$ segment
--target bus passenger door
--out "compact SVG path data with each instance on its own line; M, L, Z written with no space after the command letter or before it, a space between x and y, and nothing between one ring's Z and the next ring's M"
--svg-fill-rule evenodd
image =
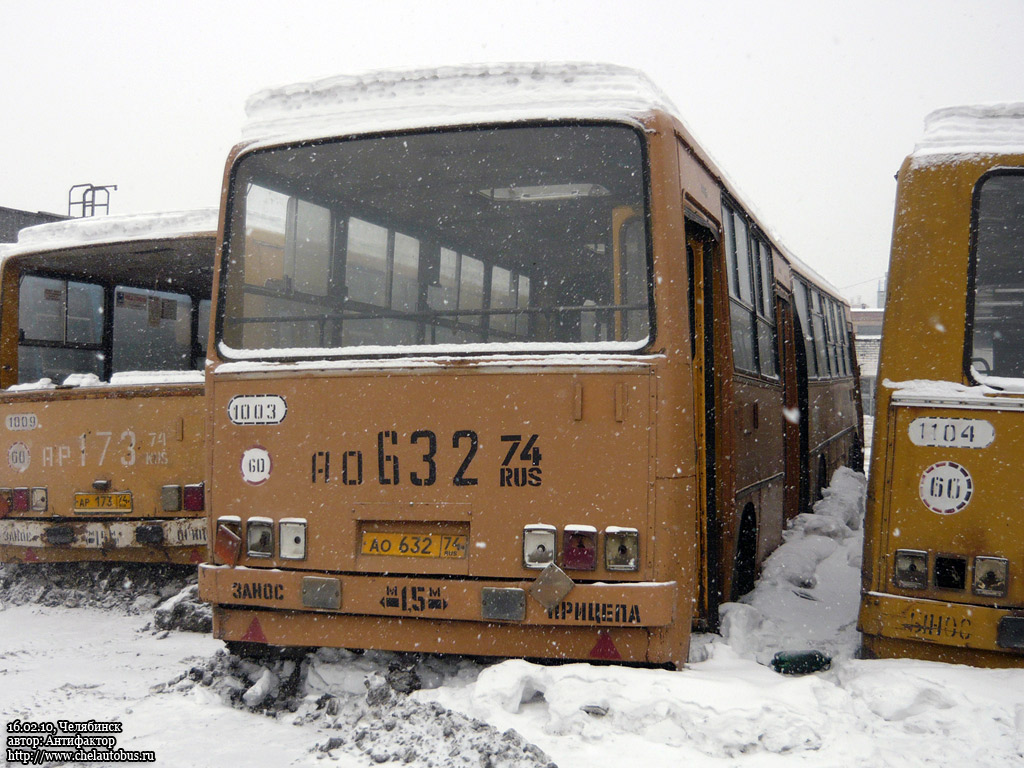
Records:
M784 383L784 450L785 456L784 509L787 520L803 510L808 490L806 472L801 473L801 457L806 451L806 420L804 416L806 405L806 362L799 360L797 340L800 331L789 296L776 295L777 326L779 337L781 375Z
M697 560L699 570L698 623L703 629L716 629L718 622L718 607L722 599L721 570L722 518L718 511L719 499L729 498L722 491L722 484L731 467L730 459L719 454L717 447L726 435L717 417L728 412L722 405L722 379L716 363L715 346L715 255L718 250L718 239L708 223L693 220L700 214L691 214L688 208L685 225L689 282L689 312L693 366L694 405L697 414L703 412L704 418L694 419L698 464L698 494L697 529L700 551Z

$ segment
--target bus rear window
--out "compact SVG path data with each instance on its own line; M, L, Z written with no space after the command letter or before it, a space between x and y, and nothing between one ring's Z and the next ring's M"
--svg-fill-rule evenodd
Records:
M649 340L651 310L642 143L638 131L622 125L555 125L454 131L354 139L260 150L242 159L232 181L219 336L225 356L301 356L325 351L343 354L439 351L445 346L485 345L489 349L572 349L638 350Z
M22 282L19 309L19 382L32 382L47 378L58 382L74 373L103 374L103 331L104 321L103 288L97 284L27 275Z
M970 365L976 377L984 381L985 376L1024 378L1024 256L1019 245L1024 241L1024 173L998 173L982 179L976 192L975 219L976 238L974 260L973 328L970 340Z

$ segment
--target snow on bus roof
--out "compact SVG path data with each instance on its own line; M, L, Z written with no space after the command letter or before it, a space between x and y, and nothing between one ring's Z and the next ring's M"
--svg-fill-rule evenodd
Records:
M264 144L307 140L344 134L504 122L533 119L635 119L640 114L661 110L682 121L673 103L642 71L614 64L587 62L477 63L426 69L382 69L263 90L250 97L246 105L247 120L243 127L243 140ZM783 247L784 256L809 279L839 298L841 292L820 274ZM701 146L702 153L726 187L743 199L733 183ZM761 218L748 202L743 207L761 223ZM777 244L780 239L762 224Z
M20 230L17 243L6 245L0 252L0 256L5 257L40 251L53 250L94 244L156 239L216 233L218 222L218 210L210 208L175 212L118 215L72 219L33 226Z
M243 138L248 140L299 139L360 132L549 118L623 118L654 110L677 113L668 98L639 70L611 64L579 62L473 64L424 69L384 69L290 85L258 92L247 100Z
M989 154L1024 154L1024 103L1003 103L998 104L950 107L934 111L926 117L924 135L916 146L912 156L917 162L932 163L955 156Z

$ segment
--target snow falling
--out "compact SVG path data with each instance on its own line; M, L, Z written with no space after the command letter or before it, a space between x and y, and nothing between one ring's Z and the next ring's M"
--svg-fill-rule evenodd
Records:
M796 517L751 595L722 607L722 634L695 636L687 668L677 671L582 664L541 665L519 660L492 662L463 658L322 649L313 653L262 661L235 658L209 635L208 615L182 573L158 573L104 565L80 569L74 578L52 567L4 566L0 574L3 619L0 623L0 713L6 724L90 720L120 723L117 748L153 752L159 765L358 766L385 764L428 766L548 766L583 768L616 765L626 756L647 765L754 766L920 766L947 763L1002 765L1024 764L1024 670L985 670L913 660L862 660L855 658L865 479L841 469L812 514ZM769 667L775 652L816 649L833 657L829 670L805 676L780 676Z

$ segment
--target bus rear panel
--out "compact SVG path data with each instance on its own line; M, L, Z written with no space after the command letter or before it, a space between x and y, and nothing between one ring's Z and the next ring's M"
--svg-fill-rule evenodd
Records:
M952 108L929 116L925 138L901 168L879 371L878 405L866 528L866 551L860 625L867 655L905 656L986 666L1024 666L1024 581L1020 578L1024 540L1019 519L1024 490L1017 453L1024 439L1024 289L1019 256L1024 231L1024 115L1013 107Z
M781 537L783 498L796 503L798 430L786 431L783 404L798 405L794 362L779 357L776 288L793 283L788 262L739 205L646 80L618 69L519 72L512 64L508 72L385 73L367 87L359 78L303 86L313 107L342 91L341 105L394 87L407 107L444 80L444 99L465 108L438 112L424 104L421 125L410 128L406 112L355 110L349 123L331 116L305 124L291 113L293 91L282 91L282 136L257 119L256 138L235 148L227 167L215 339L207 381L210 465L210 561L200 567L200 593L214 604L214 633L229 642L672 664L685 664L691 626L714 626L719 602L751 573ZM837 438L805 425L833 469L856 431L851 408ZM594 103L572 104L577 79ZM273 105L273 94L255 98L250 111ZM834 306L829 339L840 341Z
M0 562L127 561L197 563L206 548L202 366L208 322L215 220L211 211L186 214L108 218L102 221L67 221L25 232L3 261L3 313L0 322L0 355L4 359L0 407L6 459L0 465Z

